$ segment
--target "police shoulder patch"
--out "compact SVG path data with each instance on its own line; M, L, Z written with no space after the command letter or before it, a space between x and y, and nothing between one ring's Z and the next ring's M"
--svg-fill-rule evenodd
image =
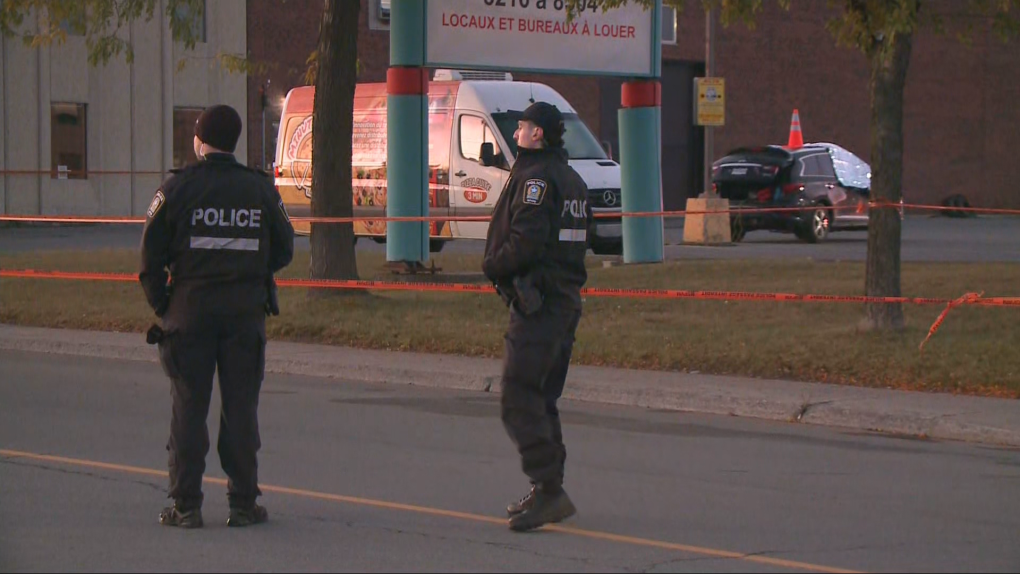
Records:
M158 189L150 205L147 210L147 214L149 218L153 217L165 203L165 197L163 193L162 189Z
M542 203L547 187L547 183L541 179L530 179L525 182L524 190L523 203L531 205L539 205Z

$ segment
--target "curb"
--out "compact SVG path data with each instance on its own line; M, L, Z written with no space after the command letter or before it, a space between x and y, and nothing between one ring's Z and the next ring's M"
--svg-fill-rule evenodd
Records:
M817 425L927 439L959 441L1020 448L1020 401L1015 400L853 387L839 385L573 365L563 398L570 400L680 412L732 416ZM392 384L477 392L499 392L501 360L397 351L370 350L274 341L267 343L266 373L310 376L343 381ZM0 350L56 354L157 363L157 354L140 333L89 332L0 325Z

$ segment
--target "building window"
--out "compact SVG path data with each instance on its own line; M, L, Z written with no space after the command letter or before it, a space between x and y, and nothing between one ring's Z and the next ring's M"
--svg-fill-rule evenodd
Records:
M368 4L368 18L369 29L374 30L389 30L390 26L391 4L391 0L370 0Z
M173 114L173 164L176 169L198 161L194 151L194 145L195 125L203 110L199 108L175 108Z
M86 105L78 103L51 103L51 179L87 179L87 148Z
M676 11L674 7L663 6L661 12L661 44L677 45L677 24Z
M207 41L206 34L206 22L207 4L206 0L201 0L199 3L192 0L191 3L184 1L178 3L175 9L175 16L177 20L186 26L190 23L193 36L197 42L204 43ZM192 3L197 4L199 13L193 8Z

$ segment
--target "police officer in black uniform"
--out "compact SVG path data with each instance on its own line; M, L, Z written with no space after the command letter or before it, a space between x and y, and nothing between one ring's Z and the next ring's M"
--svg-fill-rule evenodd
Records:
M149 343L158 343L161 364L172 382L173 407L169 443L169 494L175 501L159 515L161 524L189 528L202 527L202 480L210 441L206 424L215 371L219 373L222 407L217 448L223 469L228 476L229 526L245 526L266 521L269 513L255 501L259 494L256 454L260 447L257 413L259 394L264 374L265 315L278 313L273 274L289 264L293 255L294 231L280 197L268 175L238 163L232 154L242 130L241 118L231 106L219 105L206 109L196 122L194 145L199 162L174 173L157 191L148 210L141 245L140 281L147 299L163 324L149 329Z
M584 263L593 218L584 181L568 164L563 144L564 125L561 112L552 104L536 102L524 110L515 133L518 155L507 183L493 213L486 244L482 269L511 309L502 378L501 416L506 430L520 453L523 470L533 484L530 492L518 502L508 505L509 527L516 531L525 531L569 518L577 511L563 488L566 455L557 405L565 384L577 327L582 313L581 289L588 278Z

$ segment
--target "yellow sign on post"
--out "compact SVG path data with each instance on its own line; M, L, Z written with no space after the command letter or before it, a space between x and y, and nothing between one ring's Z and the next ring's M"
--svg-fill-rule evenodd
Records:
M723 78L695 78L696 90L695 100L696 116L696 124L702 126L725 126L725 82Z

